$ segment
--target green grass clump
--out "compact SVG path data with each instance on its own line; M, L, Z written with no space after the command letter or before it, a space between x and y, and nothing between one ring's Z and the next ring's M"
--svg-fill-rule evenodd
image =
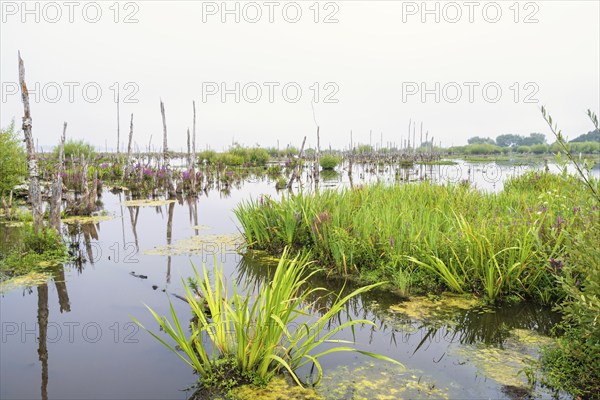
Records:
M508 179L503 192L485 193L463 185L438 185L425 182L408 185L386 186L380 184L340 190L324 190L317 193L284 194L278 202L268 197L241 203L235 211L248 244L252 248L266 250L275 254L285 247L310 249L314 259L332 273L389 280L403 291L418 293L436 288L473 293L493 303L507 297L533 298L544 303L560 299L564 294L555 279L561 272L553 267L553 260L565 260L569 253L565 235L569 232L588 232L591 225L599 223L598 212L593 212L594 202L579 178L570 176L561 177L547 173L531 172L520 177Z
M301 386L300 380L296 373L297 369L307 364L314 363L317 373L316 384L321 380L322 372L319 358L330 353L344 351L354 351L397 363L389 358L358 350L346 345L352 342L333 339L334 335L343 329L362 324L375 325L371 320L350 320L332 329L330 324L350 299L379 285L375 284L360 288L345 297L338 296L337 300L319 317L314 316L313 307L315 303L307 300L325 288L309 288L307 281L310 277L308 256L288 257L288 251L284 250L271 282L261 282L248 294L243 294L235 285L229 290L221 267L216 267L212 272L214 280L209 277L209 272L204 266L201 272L195 271L195 282L186 284L187 298L195 318L191 324L191 336L187 335L171 305L171 316L173 323L150 310L162 329L172 338L182 351L177 350L160 336L149 332L158 340L170 349L199 373L204 386L221 385L224 381L227 389L249 382L260 385L268 383L277 373L286 371ZM323 343L337 343L336 347L318 349Z
M341 160L339 157L333 155L327 154L320 156L319 162L320 166L325 170L332 170L337 166L340 164Z
M43 228L36 232L30 224L23 226L20 238L20 242L7 251L5 255L0 254L0 278L5 279L18 276L25 275L31 272L35 272L44 271L51 267L67 261L69 257L66 246L61 237L54 229L48 228Z

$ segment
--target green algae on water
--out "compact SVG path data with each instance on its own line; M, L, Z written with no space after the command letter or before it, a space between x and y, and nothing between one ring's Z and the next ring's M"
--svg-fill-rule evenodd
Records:
M432 378L423 374L421 370L409 370L396 366L384 366L369 362L356 365L342 365L324 375L321 385L317 387L317 391L327 400L352 399L370 399L392 400L406 398L412 398L449 399L448 388L440 388Z
M480 343L469 345L463 345L451 350L457 356L463 358L476 367L484 375L502 385L507 386L524 388L528 387L527 377L520 372L537 359L539 346L552 343L553 339L542 335L534 331L523 329L512 329L509 338L503 343L502 347L487 345Z
M176 202L176 200L170 200L164 199L166 200L144 199L141 199L137 200L130 200L122 202L121 204L125 206L137 206L142 207L147 206L151 206L155 207L165 205L171 204Z
M168 256L191 255L205 254L212 255L216 255L232 253L237 253L243 244L243 238L238 234L215 234L211 235L194 236L190 238L177 241L175 244L161 246L157 246L152 249L144 251L144 254L149 255Z
M7 279L7 280L0 282L0 293L4 294L15 289L22 287L29 287L41 285L45 284L52 278L52 274L45 272L40 272L34 271L27 274Z
M407 301L389 307L389 311L393 313L400 313L405 315L412 319L424 321L424 320L446 318L459 311L464 310L468 310L478 305L478 301L475 297L452 294L444 294L438 299L433 299L423 296L416 296Z

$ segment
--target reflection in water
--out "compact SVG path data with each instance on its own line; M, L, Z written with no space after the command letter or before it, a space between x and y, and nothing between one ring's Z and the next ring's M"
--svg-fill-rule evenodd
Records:
M172 241L172 230L173 214L175 203L173 202L168 205L168 217L166 238L167 240L167 246L170 246ZM171 277L171 257L170 254L167 258L167 263L166 284L170 283Z
M489 307L477 306L469 309L451 308L434 318L423 321L400 314L388 312L388 308L406 299L377 288L351 299L347 304L345 312L339 314L333 323L339 326L348 320L350 316L374 321L377 327L371 327L369 333L370 341L375 338L377 330L390 335L390 344L395 344L399 333L402 337L401 343L408 343L413 336L420 339L413 353L417 352L427 344L443 339L446 343L457 343L463 345L480 343L502 347L514 329L524 329L534 331L544 335L550 335L552 327L560 320L560 315L543 306L530 304L525 302L499 307ZM246 284L245 288L250 291L256 290L259 283L272 278L278 261L262 252L248 251L241 259L237 269L238 274L236 281L239 285ZM323 287L330 293L318 292L308 297L313 307L313 311L321 315L330 308L338 293L345 295L358 288L358 284L340 279L328 279L323 275L315 274L309 280L310 288Z
M48 318L49 314L48 303L48 288L47 284L37 286L38 300L38 313L37 320L38 318L39 335L38 356L42 366L41 391L41 398L44 400L48 399L47 389L48 381L48 364L47 335Z

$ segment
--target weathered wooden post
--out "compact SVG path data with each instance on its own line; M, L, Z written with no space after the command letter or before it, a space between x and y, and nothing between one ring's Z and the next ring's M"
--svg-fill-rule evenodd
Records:
M62 179L64 151L64 145L66 136L67 122L64 122L63 131L59 148L59 153L57 169L56 179L52 187L52 195L50 209L49 224L58 232L60 232L60 219L62 199L62 188L63 184Z
M30 108L28 90L25 81L25 72L24 63L18 51L19 77L22 95L22 99L24 107L24 114L22 128L24 133L27 151L29 183L29 198L32 208L33 223L35 232L43 227L43 213L36 157L32 132L32 120L30 112Z
M164 105L161 99L160 104L163 126L163 166L164 166L167 179L169 197L173 197L176 196L176 193L172 178L170 167L170 158L168 153L167 136L167 130L165 112Z

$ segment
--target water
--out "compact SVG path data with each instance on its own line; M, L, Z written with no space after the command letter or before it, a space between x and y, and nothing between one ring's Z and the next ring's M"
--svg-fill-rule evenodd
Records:
M233 249L217 242L216 247L205 245L195 255L161 256L144 254L149 250L196 236L231 234L238 231L233 209L241 200L265 194L277 196L273 181L257 179L225 195L212 191L195 199L154 207L128 207L120 205L125 196L104 191L102 198L104 208L113 218L94 225L64 226L66 236L80 245L83 262L66 265L54 271L54 279L40 287L20 288L2 294L0 305L1 338L0 367L0 398L5 399L187 399L192 392L182 390L194 384L197 378L187 365L130 320L132 315L155 333L160 329L144 305L163 315L168 315L170 300L183 321L191 317L188 305L171 294L184 294L182 279L192 275L192 264L213 266L215 252L218 262L223 262L230 281L264 279L266 268L238 255ZM403 372L392 365L354 353L340 353L322 358L325 374L321 392L332 398L351 398L354 394L369 397L380 394L426 398L510 398L513 379L504 380L493 374L494 363L491 367L484 362L498 354L499 360L509 360L525 353L535 357L536 340L518 340L525 331L547 334L559 316L537 306L521 305L510 308L435 313L424 317L398 311L401 300L388 293L372 292L349 303L348 312L351 317L373 320L379 329L366 325L355 331L356 348L388 355L403 363L408 369ZM314 283L335 290L341 289L341 282L320 279ZM2 242L10 240L10 229L0 225ZM338 338L352 339L351 331L344 331ZM358 176L362 171L356 169L354 184L360 183ZM539 390L536 396L549 397L549 393ZM299 373L305 377L311 371L307 368ZM512 166L502 171L510 175ZM341 184L348 184L345 176Z

